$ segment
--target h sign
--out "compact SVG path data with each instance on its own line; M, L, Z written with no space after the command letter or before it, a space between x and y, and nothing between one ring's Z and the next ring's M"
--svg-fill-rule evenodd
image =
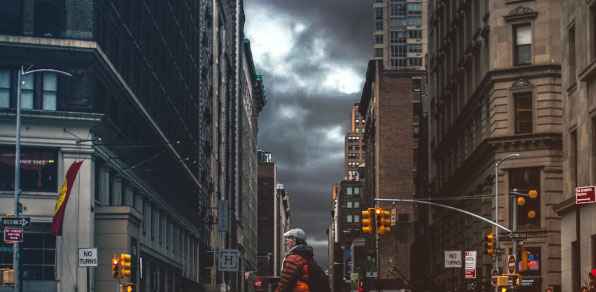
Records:
M231 272L237 272L238 270L238 263L239 251L236 249L223 249L219 251L218 262L218 271Z

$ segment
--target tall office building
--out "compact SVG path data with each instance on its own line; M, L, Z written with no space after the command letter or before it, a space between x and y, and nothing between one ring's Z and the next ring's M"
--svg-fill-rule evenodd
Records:
M351 114L351 118L350 131L346 134L344 146L345 153L344 174L345 180L354 180L358 178L358 167L364 164L364 154L363 156L364 146L362 138L365 128L365 120L360 115L358 108L358 102L352 107Z
M429 0L429 33L428 77L430 104L429 133L430 157L429 184L432 197L452 206L472 212L512 229L516 215L518 231L528 233L522 249L530 253L531 269L522 272L524 285L519 291L543 291L548 287L554 287L553 291L559 291L561 283L560 219L552 207L561 200L563 192L562 118L563 112L561 87L561 1L552 0L544 1L449 1ZM484 236L495 231L495 227L466 215L448 210L432 208L426 235L422 242L428 242L428 249L418 257L420 264L430 267L419 279L426 280L421 289L449 291L493 291L490 282L491 271L495 266L494 257L482 254ZM477 250L476 280L467 280L442 265L445 250ZM505 250L505 255L497 263L502 272L507 272L507 255L514 255L519 266L521 250L514 250L511 241L499 241L498 246ZM523 193L533 189L539 192L538 198L529 198L514 211L517 201L510 192L515 189ZM498 219L494 214L498 207Z
M265 102L261 81L254 71L248 43L243 41L241 1L126 1L104 0L61 1L10 0L2 2L0 13L0 116L0 213L14 213L15 119L19 89L21 94L21 190L22 216L31 217L31 228L25 229L21 263L24 291L114 291L120 280L112 277L111 260L115 252L132 254L132 273L120 281L135 284L134 291L204 291L228 282L232 291L244 290L244 272L256 269L256 230L249 224L256 221L256 154L257 116ZM73 161L83 161L66 207L62 236L51 236L50 227L62 180ZM204 269L217 264L214 251L223 248L238 248L242 250L239 272L215 273L215 269ZM229 231L219 233L212 223L218 200L228 200L227 220ZM97 267L87 270L78 266L79 248L97 248ZM0 246L0 268L12 267L12 246L1 241ZM19 68L58 69L73 74L69 77L51 72L29 73L19 82Z
M383 67L389 70L423 70L425 67L425 56L427 52L427 45L428 41L427 0L375 0L373 5L374 21L373 44L373 58L383 60Z

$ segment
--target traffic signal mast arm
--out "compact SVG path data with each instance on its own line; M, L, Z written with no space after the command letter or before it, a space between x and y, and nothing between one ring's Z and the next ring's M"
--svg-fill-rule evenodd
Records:
M391 202L397 202L416 203L425 204L433 206L445 208L466 214L486 222L508 232L511 232L511 230L497 223L485 218L481 216L467 211L450 206L431 202L427 201L410 199L383 199L375 198L374 201Z

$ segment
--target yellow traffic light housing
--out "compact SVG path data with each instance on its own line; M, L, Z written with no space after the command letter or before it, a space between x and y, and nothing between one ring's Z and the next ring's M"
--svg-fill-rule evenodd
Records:
M373 234L372 215L374 211L374 208L370 208L366 210L361 212L362 216L362 221L361 219L362 225L362 232L366 234Z
M530 252L524 249L522 249L521 252L521 266L520 271L527 271L528 269L528 261L530 253Z
M112 262L112 272L113 278L118 279L122 278L121 277L120 268L120 261L116 255L115 253Z
M495 234L493 233L489 233L491 234L486 235L484 241L485 241L484 245L485 249L484 254L493 255L494 255L494 244Z
M390 213L389 211L385 211L381 209L381 214L380 212L381 218L381 222L380 226L377 231L380 234L386 234L390 233L390 226L391 222L390 221Z
M121 273L121 277L131 276L131 255L129 254L120 254L120 261Z

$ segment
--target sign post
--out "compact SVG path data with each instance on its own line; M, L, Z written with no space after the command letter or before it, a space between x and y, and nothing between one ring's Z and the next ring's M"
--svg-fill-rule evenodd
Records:
M581 204L592 203L596 202L596 186L586 186L582 187L577 187L576 190L576 204Z
M465 251L465 279L476 279L476 251Z
M97 248L79 248L78 257L78 266L81 267L86 267L86 271L87 287L88 291L90 291L90 278L89 267L94 267L98 266L98 262L97 261L98 257Z

